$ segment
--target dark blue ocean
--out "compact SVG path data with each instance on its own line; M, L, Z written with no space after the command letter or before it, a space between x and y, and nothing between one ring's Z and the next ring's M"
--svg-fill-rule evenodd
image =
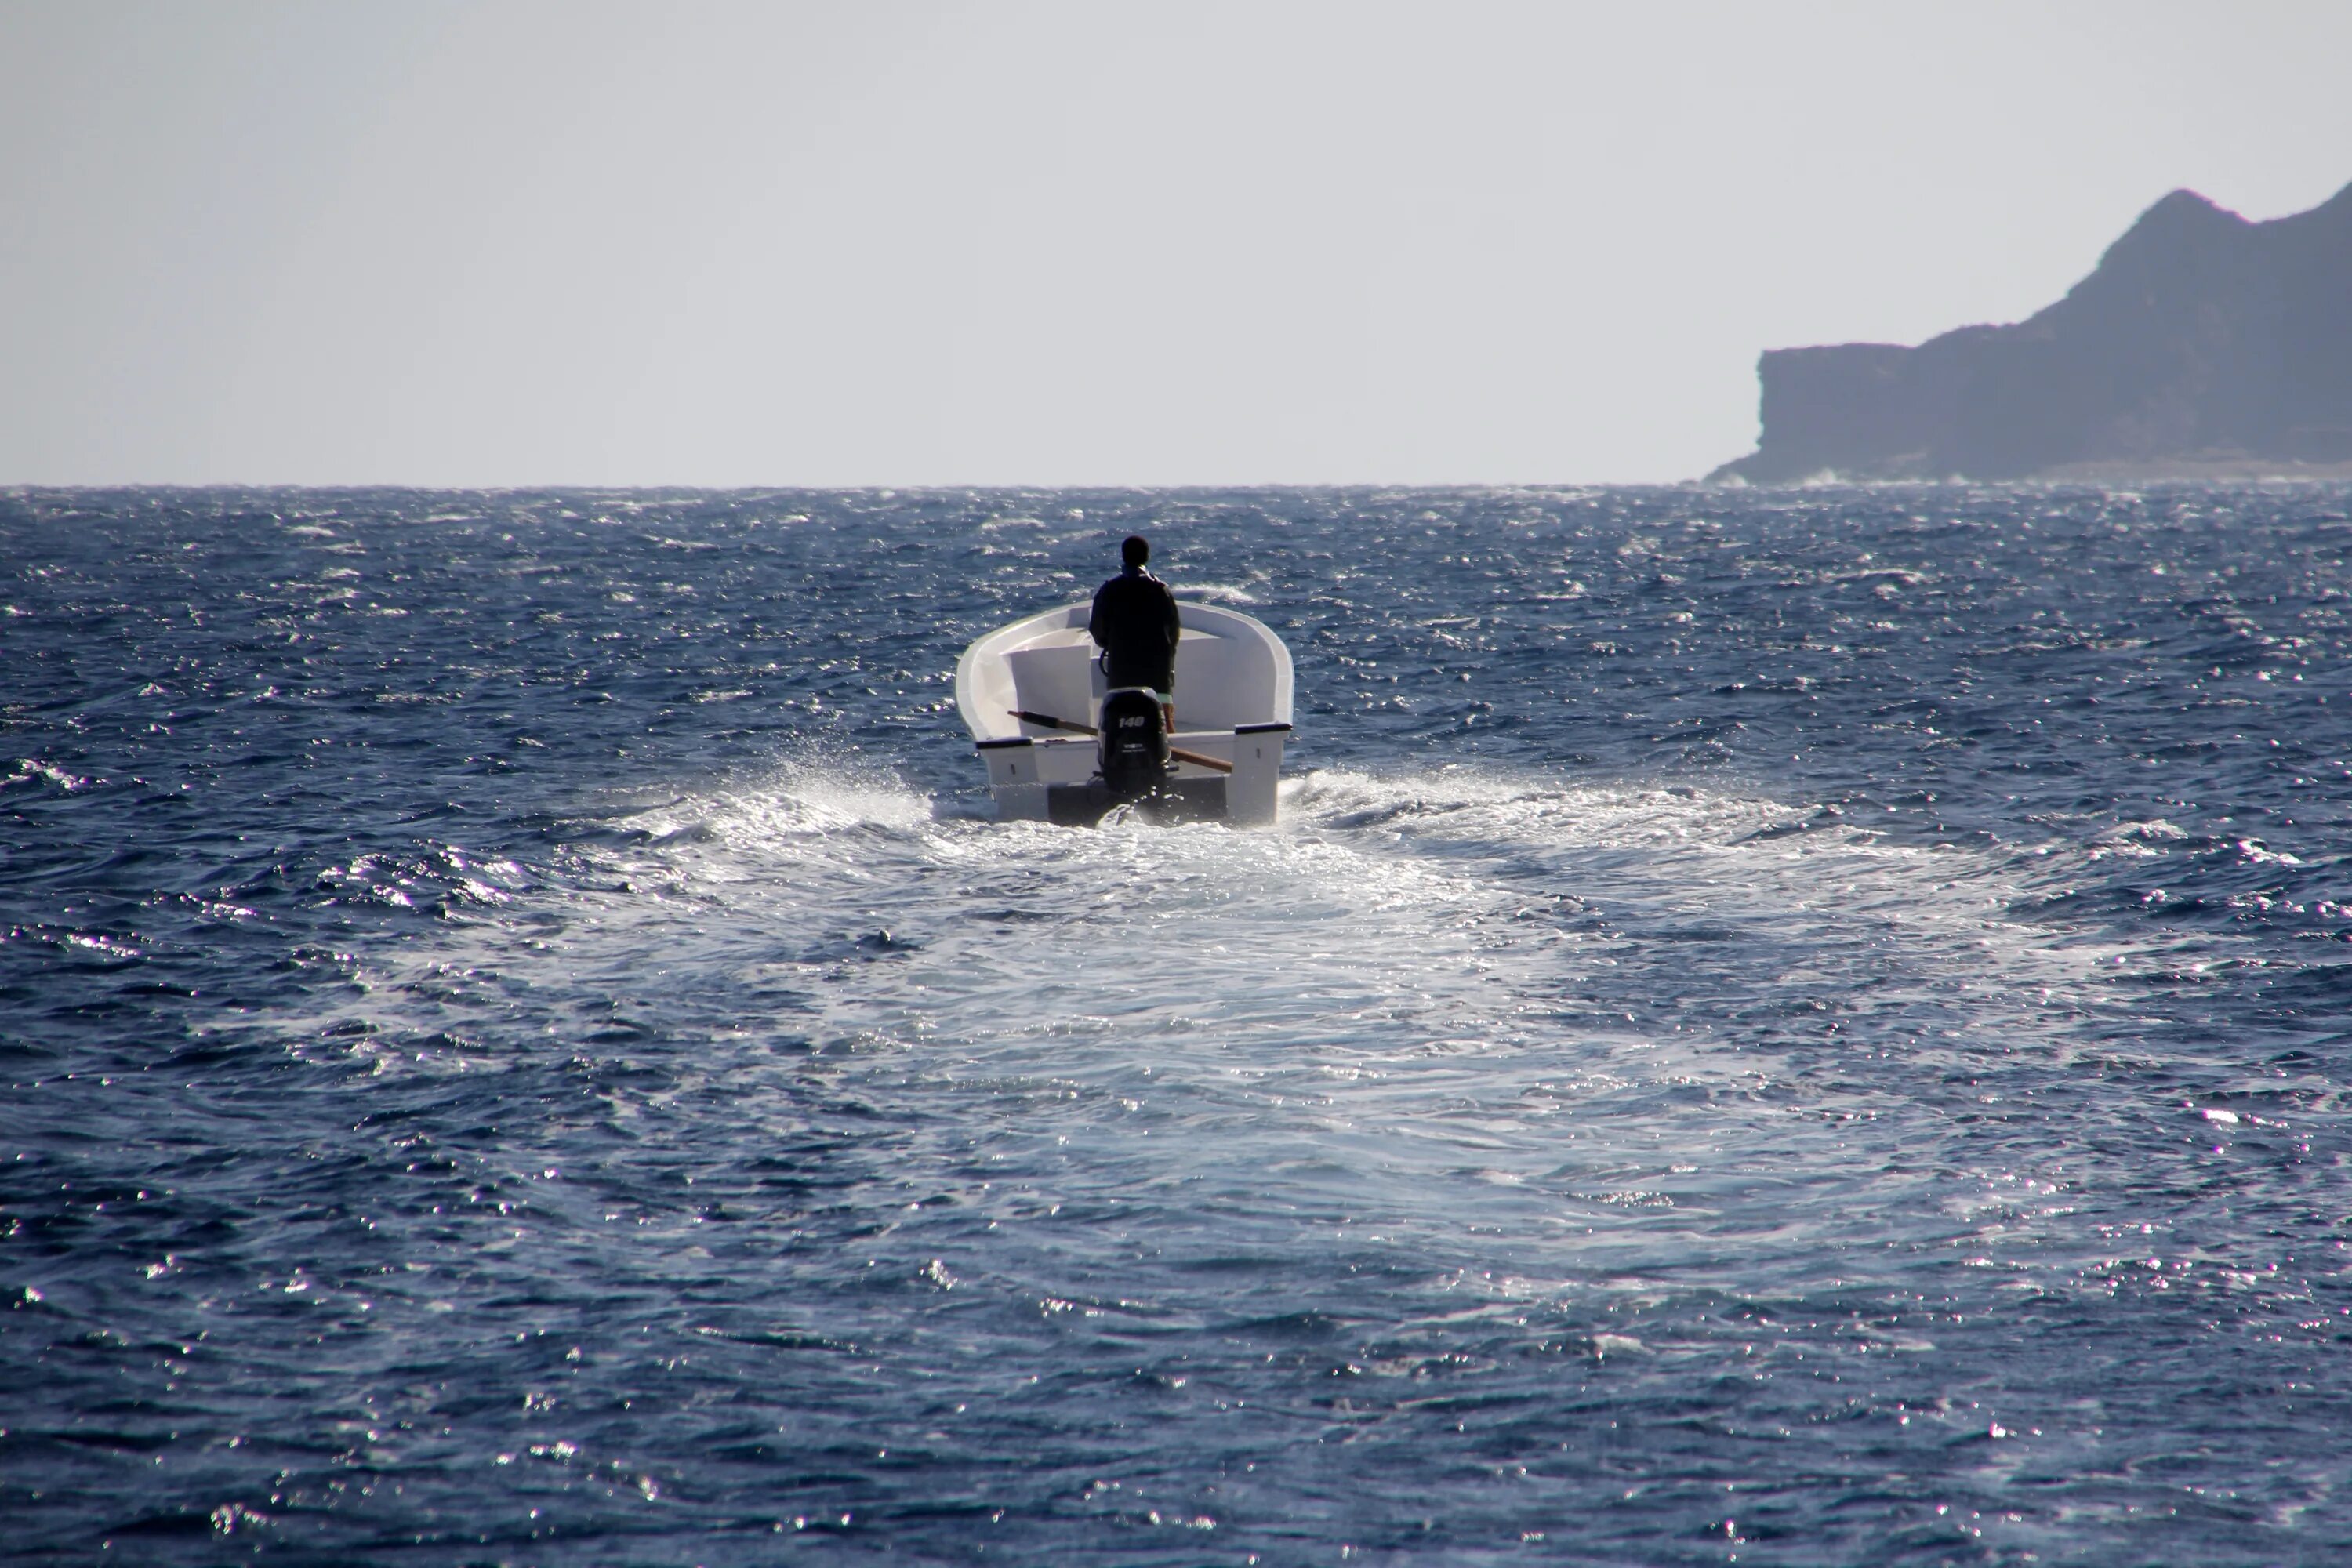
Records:
M0 491L0 1558L148 1563L2329 1563L2352 1555L2352 492L1943 489L859 492ZM1181 595L1245 608L1293 649L1300 720L1276 829L997 825L951 700L956 655L983 630L1090 592L1135 529Z

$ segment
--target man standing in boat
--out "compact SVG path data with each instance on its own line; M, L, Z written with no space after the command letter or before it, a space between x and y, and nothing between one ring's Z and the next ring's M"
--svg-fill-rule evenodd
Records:
M1106 673L1109 688L1145 687L1160 695L1166 729L1173 732L1172 674L1181 629L1178 606L1167 584L1145 570L1150 548L1143 537L1130 534L1122 543L1123 572L1103 584L1094 599L1088 630L1093 641L1107 652Z

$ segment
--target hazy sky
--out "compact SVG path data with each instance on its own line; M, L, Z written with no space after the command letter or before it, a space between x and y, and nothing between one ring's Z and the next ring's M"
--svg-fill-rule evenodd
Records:
M1822 341L1915 341L1967 321L2016 320L2061 295L2142 208L2183 184L2256 219L2309 208L2352 179L2352 3L1924 4L875 4L31 3L0 0L0 482L179 481L801 484L1669 480L1693 477L1753 445L1759 350Z

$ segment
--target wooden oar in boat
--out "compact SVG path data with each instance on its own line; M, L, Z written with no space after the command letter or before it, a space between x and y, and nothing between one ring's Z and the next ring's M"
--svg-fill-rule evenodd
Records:
M1029 723L1090 735L1099 734L1096 726L1021 710L1007 710L1017 719ZM1233 763L1171 745L1168 752L1172 758L1224 773L1233 773L1234 766Z

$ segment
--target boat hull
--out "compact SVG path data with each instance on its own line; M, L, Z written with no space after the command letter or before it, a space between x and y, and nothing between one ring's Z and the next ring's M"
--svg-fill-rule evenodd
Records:
M1280 766L1291 723L1293 674L1288 651L1272 632L1253 618L1222 607L1179 602L1182 630L1177 652L1174 696L1180 728L1168 738L1172 750L1230 766L1230 771L1180 758L1160 787L1132 802L1115 799L1100 782L1096 739L1022 720L1028 712L1090 727L1097 719L1107 687L1087 629L1089 605L1078 604L1044 612L990 633L968 647L956 669L957 703L985 764L1000 819L1092 823L1119 804L1133 804L1148 820L1218 820L1240 826L1266 826L1277 818Z
M1158 821L1222 820L1239 826L1265 826L1277 819L1280 767L1290 724L1282 722L1246 726L1228 731L1180 731L1171 740L1173 746L1233 763L1233 772L1224 774L1192 763L1176 763L1167 781L1150 795L1127 802L1115 797L1096 775L1096 741L1084 737L1008 737L979 742L999 818L1090 825L1116 805L1137 804L1145 819Z
M1062 826L1096 826L1112 811L1124 809L1139 820L1157 826L1232 821L1223 781L1213 778L1171 779L1144 795L1124 798L1096 780L1082 784L1053 786L1046 791L1046 821Z

